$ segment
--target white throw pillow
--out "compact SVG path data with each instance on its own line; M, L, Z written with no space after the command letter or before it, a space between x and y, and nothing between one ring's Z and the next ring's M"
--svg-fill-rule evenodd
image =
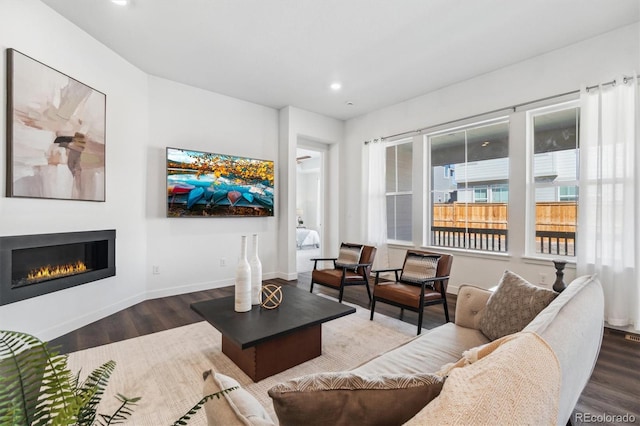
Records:
M240 387L240 384L232 378L219 373L214 373L210 370L203 374L205 381L203 391L204 396L210 395L225 389L236 387L238 388L219 397L215 397L205 403L204 408L206 413L208 425L233 426L237 425L248 426L261 426L276 425L273 421L262 405L248 392Z
M473 352L480 357L476 362L468 363L471 357L467 356L449 370L440 394L410 420L404 426L453 425L556 425L557 421L561 379L560 364L554 352L539 335L529 332L520 332L490 343Z

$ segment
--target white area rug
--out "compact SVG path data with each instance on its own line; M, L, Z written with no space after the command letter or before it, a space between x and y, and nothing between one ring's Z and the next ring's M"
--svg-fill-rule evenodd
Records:
M347 370L355 367L379 354L410 340L415 337L415 326L376 313L373 321L369 321L369 311L358 306L356 313L323 324L323 344L321 356L278 374L255 383L221 352L221 334L205 321L190 325L69 354L69 366L73 372L81 370L82 379L90 371L108 360L114 360L117 364L99 412L110 414L118 405L113 395L120 393L129 397L142 396L128 424L141 425L170 425L202 398L202 372L211 369L233 377L262 403L275 419L271 400L266 391L279 382L314 372ZM191 419L190 425L206 425L204 409Z

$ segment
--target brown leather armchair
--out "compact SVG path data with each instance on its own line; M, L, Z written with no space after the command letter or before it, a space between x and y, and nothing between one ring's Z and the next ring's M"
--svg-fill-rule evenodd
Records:
M388 269L372 271L376 274L374 285L374 292L371 307L370 319L373 319L375 307L377 301L401 307L401 319L405 308L418 313L418 325L417 334L421 334L424 307L436 304L443 304L446 322L449 322L449 316L446 295L446 291L453 259L452 255L416 250L408 250L402 268ZM380 282L379 277L382 272L395 272L395 281L385 282Z
M369 285L369 277L377 249L372 246L343 243L343 246L358 247L362 248L359 258L356 263L340 263L340 257L336 258L317 258L311 259L314 263L314 268L312 274L310 288L310 292L313 292L314 284L318 284L339 290L339 295L338 299L341 304L343 298L344 288L348 286L361 285L365 285L370 301L372 297ZM325 269L317 269L319 261L333 261L333 267Z

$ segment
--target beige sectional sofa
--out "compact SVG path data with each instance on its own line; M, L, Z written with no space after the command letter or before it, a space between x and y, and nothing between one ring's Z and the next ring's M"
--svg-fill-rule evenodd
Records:
M529 320L526 315L518 320L510 320L532 305L540 290L536 287L536 295L518 297L515 313L498 306L498 295L504 296L505 276L495 293L469 285L460 286L454 323L448 323L423 333L404 345L385 353L346 373L323 373L277 385L269 391L280 425L297 424L304 418L306 424L338 424L364 424L357 419L364 418L370 424L396 424L447 424L494 423L566 424L591 374L599 352L603 330L604 299L600 283L594 275L575 278L558 297L544 289L542 296L552 300ZM225 396L232 407L230 416L223 418L228 425L234 415L239 424L276 424L256 403L240 399L241 395L232 392ZM220 401L216 407L206 407L210 424L221 424ZM492 335L487 315L492 315L499 334ZM420 402L411 398L423 398L428 394L428 401ZM406 388L418 389L413 395ZM506 320L499 315L510 315Z

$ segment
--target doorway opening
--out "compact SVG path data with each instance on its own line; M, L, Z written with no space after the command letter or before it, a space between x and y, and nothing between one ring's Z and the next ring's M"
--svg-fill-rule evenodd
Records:
M324 206L324 158L325 150L316 141L306 145L299 142L296 152L296 263L296 272L310 272L313 268L312 258L321 257L323 240Z

